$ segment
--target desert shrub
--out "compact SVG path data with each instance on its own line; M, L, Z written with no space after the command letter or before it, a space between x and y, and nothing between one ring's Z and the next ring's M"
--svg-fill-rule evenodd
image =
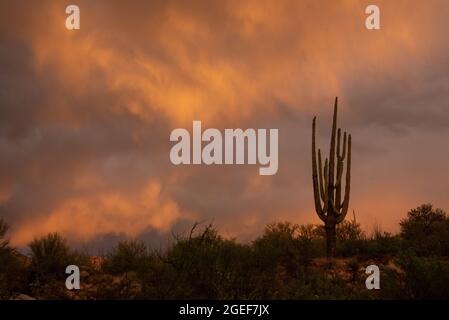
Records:
M290 260L298 261L305 264L309 263L312 259L323 255L325 251L325 242L320 232L320 227L313 225L298 225L285 222L270 224L265 228L264 234L253 242L253 246L256 248L264 248L271 252L271 257L275 260L279 259L284 262Z
M160 258L164 254L157 252L145 261L145 267L140 270L138 274L141 285L141 296L138 298L147 299L165 299L176 298L177 296L175 292L177 287L178 272L168 263L166 263L165 258Z
M276 296L281 288L283 283L288 283L296 274L299 270L298 251L298 246L295 239L299 226L286 223L269 224L265 229L264 234L253 242L251 253L252 263L250 272L252 276L252 295L258 299L268 299Z
M380 265L381 283L380 281L381 290L370 290L370 298L382 299L387 300L403 300L408 297L404 294L404 281L403 279L404 275L395 269L385 267ZM364 289L365 293L368 290ZM366 276L364 274L364 279Z
M186 239L180 239L167 251L165 255L160 257L161 261L168 267L168 271L174 275L170 284L171 294L177 298L196 298L201 299L205 298L214 299L233 298L244 295L246 275L245 265L248 251L246 246L237 244L234 240L226 240L222 238L212 226L207 226L202 232Z
M126 272L119 276L107 275L103 275L102 279L97 283L95 295L95 299L106 300L126 300L142 298L140 291L140 287L139 280L138 276L136 272L130 271L132 272Z
M24 276L26 270L24 264L19 260L19 255L14 248L10 247L9 242L6 238L6 235L9 227L4 220L0 219L0 298L7 298L15 293L23 291L26 286L26 280Z
M360 224L356 221L355 217L350 221L346 220L336 225L337 251L337 256L347 257L357 255L363 253L366 249L366 236L362 229ZM315 234L316 242L321 241L321 245L320 256L325 256L325 245L326 233L325 229L323 225L315 226Z
M336 232L337 239L340 241L349 241L360 240L365 238L365 235L361 228L360 223L359 223L354 219L350 221L345 220L339 224L337 225Z
M56 233L51 233L47 235L33 240L29 245L31 252L31 269L38 275L59 279L65 278L65 270L67 266L72 264L80 266L85 263L85 256L71 249L67 244L66 240Z
M355 221L355 219L351 221L343 221L341 224L337 225L336 236L337 234L337 253L339 256L346 257L358 256L362 258L373 258L377 259L389 257L396 255L402 249L402 243L400 237L387 232L382 231L379 226L375 226L373 234L368 237L361 228L360 224Z
M263 235L254 241L252 245L252 257L254 265L251 273L256 275L252 277L254 283L253 292L253 296L259 299L272 299L301 298L312 297L316 294L311 286L316 276L315 270L311 271L312 259L323 255L325 251L325 244L324 239L319 233L318 227L313 225L303 225L299 226L288 223L278 223L268 225ZM300 292L298 288L302 288Z
M312 233L305 228L301 229L303 233L301 239L299 239L300 226L286 222L282 223L269 224L265 229L264 234L253 242L254 253L261 263L264 263L266 269L271 269L273 270L277 268L282 270L286 277L293 277L299 269L302 261L307 263L311 258L312 253L310 252L312 249L311 243L312 239Z
M323 270L314 270L313 272L299 276L281 285L275 295L268 298L271 299L294 299L307 300L330 299L347 299L350 295L351 290L344 280L330 274Z
M293 262L298 255L298 243L296 240L298 234L299 226L287 222L283 223L269 224L265 229L264 234L253 242L253 245L256 249L263 250L266 255L274 262L281 261L285 263Z
M7 250L9 246L9 240L6 239L6 234L9 228L8 224L2 219L0 219L0 250Z
M27 282L26 277L27 271L25 266L15 254L11 253L7 253L3 251L4 252L0 252L0 298L8 298L17 293L23 292L27 290Z
M64 281L67 276L65 272L67 265L76 265L80 267L88 262L87 256L71 249L68 245L66 240L57 233L51 233L35 239L28 245L31 250L31 265L29 269L28 279L29 285L29 293L35 297L45 299L66 299L68 291L65 289Z
M149 257L149 253L147 248L145 244L141 242L133 240L119 242L117 246L112 249L112 251L107 254L103 263L102 267L104 271L114 274L118 274L133 271L138 271L142 269L145 265L145 260Z
M401 238L398 236L381 230L377 225L374 229L373 234L370 239L367 239L364 246L364 250L362 250L361 254L367 257L374 258L380 258L391 257L396 255L402 250L402 245Z
M433 255L438 256L449 256L449 218L445 212L441 209L433 209L432 204L425 204L409 211L406 219L403 219L400 223L401 230L400 235L404 241L405 247L410 249L420 256L429 256Z
M311 260L315 258L324 256L326 252L326 246L325 239L320 235L318 230L318 226L310 224L306 225L300 225L299 227L297 239L298 239L300 261L306 265L310 264Z
M405 297L413 299L449 299L449 286L447 285L449 282L449 260L435 257L421 257L417 256L411 251L405 253L398 259L398 263L405 272L405 277L404 281L405 285Z
M366 238L363 232L359 223L354 219L350 221L345 220L341 223L337 225L336 231L337 243L337 254L341 256L353 256L359 254L364 250L364 246Z

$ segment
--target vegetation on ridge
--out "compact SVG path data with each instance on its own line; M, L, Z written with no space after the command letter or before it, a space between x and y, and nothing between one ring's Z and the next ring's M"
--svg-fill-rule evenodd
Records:
M427 204L411 210L400 224L400 234L393 235L377 229L370 237L364 233L355 219L341 222L336 229L336 258L327 260L325 233L323 226L309 225L297 225L286 222L269 224L261 236L246 245L231 239L225 239L211 225L200 228L196 224L189 236L177 238L166 250L155 250L138 241L131 240L118 243L115 248L101 257L91 257L72 250L60 235L51 234L33 241L30 245L31 255L27 257L20 255L6 240L7 224L0 218L0 297L4 299L16 298L21 293L40 299L243 299L449 299L449 217L444 211ZM81 290L68 291L65 287L65 267L69 264L79 265L81 269ZM371 264L379 265L381 272L381 290L367 290L365 286L365 268Z

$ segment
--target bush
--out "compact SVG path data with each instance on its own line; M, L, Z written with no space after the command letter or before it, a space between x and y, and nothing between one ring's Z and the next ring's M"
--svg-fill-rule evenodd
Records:
M339 224L337 225L336 232L337 239L340 241L354 241L361 240L365 238L365 235L361 228L360 223L356 222L355 218L351 221L349 221L345 220Z
M298 235L299 227L300 226L288 223L277 223L275 224L270 224L266 227L263 235L259 238L255 240L253 244L257 249L266 251L264 252L269 255L273 262L280 259L286 262L298 255L298 244L296 240Z
M178 240L161 260L170 266L170 270L176 275L175 280L176 288L172 289L177 298L193 298L202 299L206 298L213 299L233 298L238 292L238 290L245 290L244 284L245 270L242 266L245 262L245 246L239 245L232 240L224 240L210 224L200 234L184 239ZM241 284L242 288L238 288Z
M142 294L143 298L186 299L249 299L253 294L255 283L252 279L256 265L254 261L250 246L238 244L233 240L226 240L219 236L216 230L209 225L202 231L196 234L191 233L188 238L177 238L175 243L169 247L167 251L154 253L147 261L145 269L140 274L142 285Z
M102 266L104 271L109 272L113 274L119 274L127 272L136 271L136 272L142 269L145 265L145 261L149 256L147 248L144 243L132 240L127 241L123 241L119 242L117 246L109 253L106 256Z
M311 263L312 259L326 255L325 239L320 235L318 229L320 228L315 225L307 224L309 225L300 225L299 227L297 239L298 241L298 246L300 263L307 266Z
M60 279L65 278L65 270L67 266L73 264L78 266L84 263L82 255L70 249L66 242L66 240L56 233L52 233L36 239L29 244L31 250L32 268L35 273L42 276Z
M337 255L343 257L350 257L359 255L365 258L382 258L396 254L401 248L401 243L399 238L386 232L382 232L379 227L376 227L373 236L367 237L363 231L360 224L354 219L350 221L345 220L336 226L337 248ZM324 246L324 241L326 237L324 226L321 225L316 227L315 232L316 236L315 242L321 240L323 249L320 252L321 257L325 255Z
M305 227L301 229L298 225L286 222L282 223L271 224L266 227L264 234L253 242L253 246L256 254L260 257L262 255L267 259L265 268L275 269L276 268L281 268L286 277L294 277L302 262L307 263L311 260L313 253L313 249L311 243L313 240L312 230ZM300 231L302 234L300 238Z
M404 241L404 245L415 252L419 256L449 256L449 218L445 212L441 209L433 209L432 204L425 204L409 211L406 219L402 220L400 223L401 230L400 235Z
M365 250L361 252L366 256L372 258L381 258L395 256L400 252L402 248L402 244L401 240L399 236L390 234L391 233L381 231L381 229L377 226L375 228L373 236L367 240L365 246Z
M405 280L406 294L407 298L416 299L449 299L449 286L447 285L449 282L449 260L440 258L420 257L416 256L411 252L406 252L398 260L399 265L401 266L405 273Z
M88 257L75 251L72 251L67 244L66 240L56 233L51 233L47 235L33 240L29 245L31 252L31 265L29 269L29 274L30 294L35 297L46 299L66 299L68 291L65 289L64 281L66 277L65 270L68 265L74 265L81 266L87 263Z
M337 254L343 256L351 256L359 254L364 250L364 246L366 238L361 228L360 224L356 222L355 218L351 221L344 221L337 225L336 231L337 243Z
M5 237L7 232L9 228L8 224L2 219L0 219L0 250L7 250L9 246L9 242Z
M25 274L25 268L19 259L15 250L9 246L9 241L5 238L9 227L1 218L0 220L0 298L7 298L14 294L14 293L22 291L26 285L26 277L22 276Z

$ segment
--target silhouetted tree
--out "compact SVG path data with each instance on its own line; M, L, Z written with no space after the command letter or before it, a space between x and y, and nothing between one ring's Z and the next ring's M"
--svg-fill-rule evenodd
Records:
M425 256L434 255L449 255L449 218L445 212L441 209L434 209L431 204L424 204L409 211L406 219L403 219L400 223L401 230L400 235L404 241L406 246L409 247L415 251L417 255Z

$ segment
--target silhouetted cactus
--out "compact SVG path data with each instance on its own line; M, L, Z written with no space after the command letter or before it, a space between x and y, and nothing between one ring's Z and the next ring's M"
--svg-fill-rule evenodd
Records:
M323 171L321 155L321 150L318 148L318 169L317 167L315 135L316 117L313 118L312 133L312 161L314 198L315 208L318 215L325 225L327 244L327 256L331 257L335 256L336 246L336 225L343 221L347 213L349 204L350 192L351 149L351 135L344 132L343 139L343 145L341 149L341 129L337 127L337 109L338 99L336 96L335 101L331 138L329 158L326 158ZM344 161L347 153L347 159L346 178L344 199L342 201L342 178L344 167Z

